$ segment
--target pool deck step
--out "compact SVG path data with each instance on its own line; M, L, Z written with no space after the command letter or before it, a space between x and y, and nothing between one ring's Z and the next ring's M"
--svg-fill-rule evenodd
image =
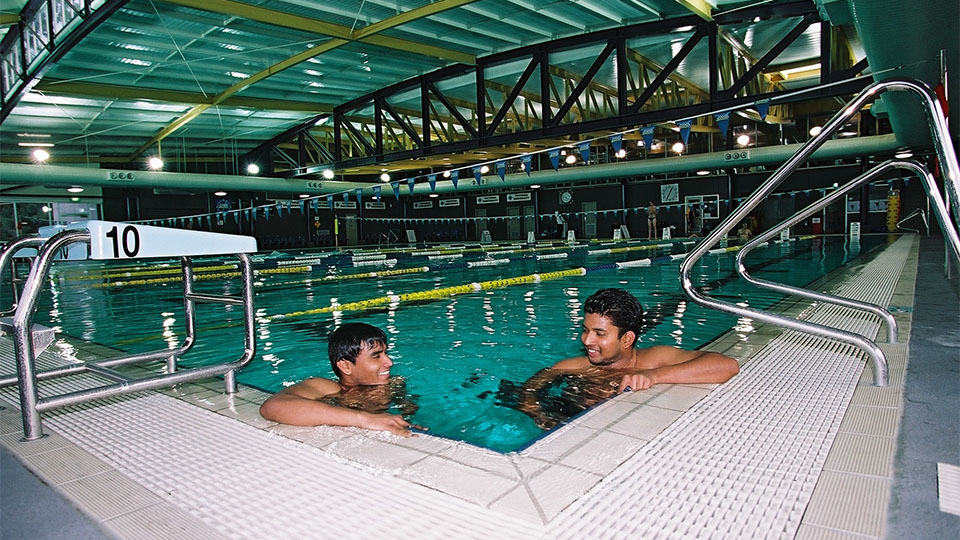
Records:
M0 410L0 443L119 538L170 538L172 525L180 538L410 537L583 538L695 537L856 538L883 536L904 373L909 350L901 327L901 343L881 346L890 358L890 387L875 388L863 353L850 346L794 332L748 333L718 340L713 346L741 360L742 373L724 385L673 385L616 397L523 451L505 455L430 436L405 439L353 429L279 426L259 418L256 410L264 395L251 389L224 397L219 381L106 400L45 414L46 439L20 443L19 413L13 406ZM879 304L909 307L914 277L916 244L906 235L871 260L833 282L836 293ZM876 317L844 308L808 304L800 311L807 320L819 320L873 337L882 331ZM12 344L0 339L0 371L12 370ZM355 519L339 521L335 501L352 501ZM95 382L86 376L50 383L74 389ZM5 388L0 398L15 404L16 392ZM910 311L897 312L898 322L909 327ZM50 352L40 355L45 362L60 361Z

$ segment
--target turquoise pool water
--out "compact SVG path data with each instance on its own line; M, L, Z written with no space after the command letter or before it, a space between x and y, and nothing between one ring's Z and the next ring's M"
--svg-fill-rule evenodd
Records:
M240 382L272 392L311 376L333 377L326 355L326 337L340 322L364 322L385 328L394 362L393 374L405 378L408 392L419 408L410 420L433 433L503 452L515 450L544 434L528 416L510 407L509 390L558 360L580 354L579 332L584 299L601 287L622 287L634 293L646 307L648 322L642 345L667 344L695 350L731 329L748 334L751 322L691 305L679 290L678 261L637 268L600 270L586 275L482 291L435 300L386 306L379 309L274 317L331 305L481 281L605 264L689 250L676 244L658 251L588 256L582 251L564 259L519 259L497 267L455 268L393 277L324 281L323 275L368 272L379 268L327 267L308 273L261 275L256 282L258 356L237 376ZM97 277L119 270L114 266L87 263L55 265L50 294L44 294L35 322L58 327L65 334L128 351L152 350L182 340L182 303L179 283L171 282L92 288L107 281L157 278L154 274L112 278ZM842 238L825 238L757 248L748 262L756 276L803 286L882 242L887 237L866 237L860 246L849 246ZM243 343L239 310L201 304L198 310L198 343L183 361L190 365L237 358ZM783 297L750 287L734 278L734 254L705 255L694 277L713 296L765 309ZM237 278L198 282L199 292L236 293ZM423 260L400 261L393 268L424 266ZM289 254L266 257L264 265L290 259Z

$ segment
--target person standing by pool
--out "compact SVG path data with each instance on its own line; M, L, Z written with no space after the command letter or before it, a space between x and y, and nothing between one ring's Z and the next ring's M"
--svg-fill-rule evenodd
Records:
M356 427L389 432L402 436L411 436L410 424L399 415L385 412L392 403L399 401L402 410L409 414L415 412L416 406L406 398L405 384L402 378L390 376L392 361L387 353L386 334L380 329L365 323L350 323L340 326L330 337L328 343L328 356L339 381L317 377L307 379L284 389L267 399L260 408L262 418L284 424L307 426L327 425Z
M648 210L647 208L648 216L648 240L653 240L657 238L657 208L652 201L649 201Z
M519 408L534 419L541 427L548 428L558 419L546 417L539 404L542 391L556 385L557 380L565 377L573 381L570 385L582 398L584 408L619 392L646 390L658 384L707 383L724 383L739 372L738 363L733 358L713 352L689 351L669 346L637 347L643 323L643 308L639 301L625 289L600 289L584 302L585 317L582 325L581 342L585 348L585 355L566 359L538 372L524 384Z

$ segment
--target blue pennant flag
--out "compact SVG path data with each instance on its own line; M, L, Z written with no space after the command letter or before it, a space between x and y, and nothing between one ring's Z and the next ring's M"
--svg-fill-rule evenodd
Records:
M554 169L557 170L558 168L559 162L560 150L558 149L548 150L548 156Z
M344 202L349 202L349 192L344 191L342 195L344 200Z
M614 151L614 153L618 153L622 147L623 138L623 134L618 133L611 136L609 139Z
M399 182L392 182L391 185L395 198L395 199L399 200L400 184Z
M764 121L768 113L770 105L770 99L766 98L757 102L755 104L762 121Z
M689 136L691 129L692 124L692 120L689 119L676 122L676 125L679 127L682 140L685 146L687 145Z
M585 164L589 164L590 150L590 141L584 141L577 144L577 149L581 157Z
M335 209L334 208L334 199L333 195L327 196L328 208L331 210Z
M408 190L411 195L415 192L414 191L415 178L410 178L408 179L407 180Z
M481 180L482 174L482 166L474 166L472 169L477 185L481 185L482 184Z
M306 213L305 209L306 201L302 200L299 203L300 210L301 214L305 214Z
M356 188L354 191L358 204L361 202L362 188Z
M268 206L264 207L264 215L265 219L269 220L270 214L270 208L271 207Z
M458 186L459 174L459 170L453 170L450 177L453 185L456 190Z
M292 213L291 208L292 204L290 201L286 201L284 204L285 210L286 210L288 215Z
M730 115L729 111L715 114L714 117L716 123L721 132L721 137L725 140L727 135L729 124L729 119Z
M435 188L437 179L437 174L430 174L432 175L427 175L427 178L431 192L435 192Z
M376 201L380 201L381 190L381 186L378 185L373 187L373 196Z
M315 212L319 211L318 210L318 205L319 203L317 198L313 198L311 202L312 210Z
M497 162L496 162L495 166L497 174L498 174L502 181L505 181L506 162L502 160Z
M244 216L245 218L248 222L251 221L251 208L250 210L249 208L244 211Z
M212 228L212 217L209 213L206 217L207 219L207 226L208 228Z
M233 212L232 213L236 224L239 224L240 211L235 211Z
M531 173L531 166L532 156L528 155L522 155L521 158L521 162L522 168L529 177Z
M645 126L641 128L641 133L644 144L645 149L649 152L653 143L653 139L655 130L655 126Z

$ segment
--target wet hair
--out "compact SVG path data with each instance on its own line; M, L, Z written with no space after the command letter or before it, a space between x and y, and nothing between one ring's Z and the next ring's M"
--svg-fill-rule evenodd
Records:
M364 323L348 323L342 325L331 334L328 341L328 355L332 367L338 378L343 376L337 365L338 360L343 359L355 364L358 356L364 348L371 348L379 344L386 345L386 335L380 328Z
M611 323L618 328L618 338L628 331L632 331L639 338L643 323L643 307L635 297L624 289L614 288L609 288L600 290L588 297L584 305L584 313L597 314L610 319ZM635 346L639 339L634 339Z

